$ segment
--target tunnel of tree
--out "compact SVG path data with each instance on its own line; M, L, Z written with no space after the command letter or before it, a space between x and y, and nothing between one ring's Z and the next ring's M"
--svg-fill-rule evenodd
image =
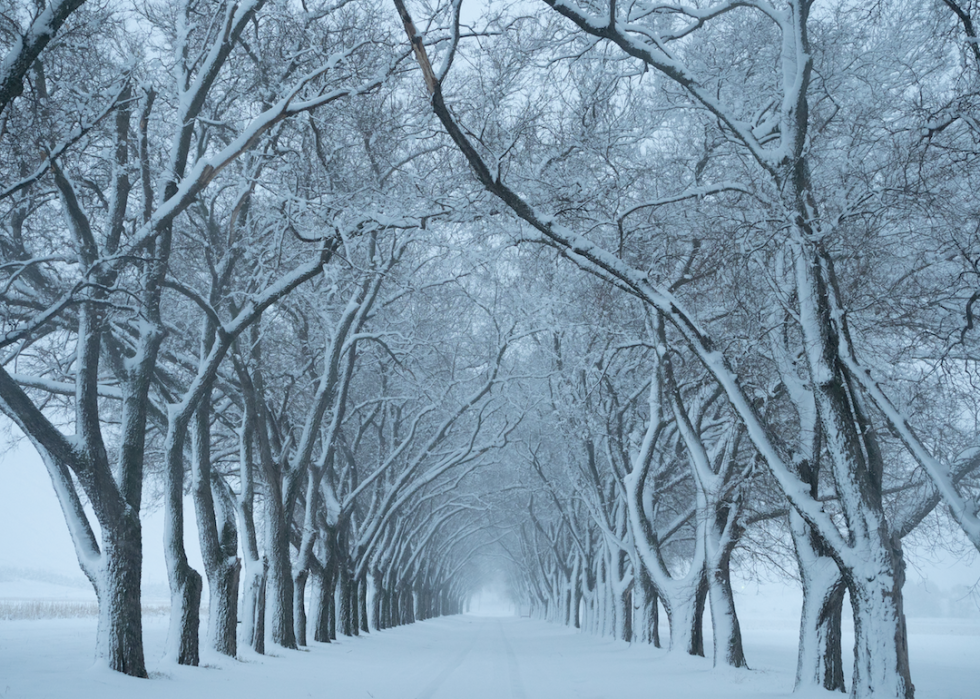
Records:
M980 456L976 308L980 293L980 56L976 0L883 0L870 6L834 0L710 0L681 3L556 0L516 4L355 0L0 1L0 409L41 455L100 608L96 656L120 672L146 677L140 617L141 510L147 497L162 500L171 602L168 658L196 666L202 641L223 654L297 647L464 611L473 595L492 583L522 614L746 667L731 580L733 567L772 563L794 569L804 592L796 686L848 690L855 697L912 698L902 594L907 542L936 542L953 529L980 551ZM855 621L854 676L842 670L841 616ZM203 571L188 563L185 516L196 519Z

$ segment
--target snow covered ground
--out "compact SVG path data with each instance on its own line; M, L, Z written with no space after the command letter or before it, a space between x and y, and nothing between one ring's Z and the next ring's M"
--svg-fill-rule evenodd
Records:
M792 690L797 635L793 619L746 620L745 637L751 672L712 668L710 660L668 654L657 649L597 638L571 629L523 618L467 615L434 620L328 644L315 644L307 651L278 651L274 657L251 657L243 661L207 657L202 668L185 668L161 663L168 619L158 615L145 618L146 651L152 680L137 680L91 666L95 619L0 621L0 698L5 699L57 698L90 699L257 697L333 697L340 699L597 699L650 695L677 699L790 697ZM919 699L976 699L980 685L980 624L976 620L914 619L910 622L913 677ZM805 694L805 698L841 696L819 691Z

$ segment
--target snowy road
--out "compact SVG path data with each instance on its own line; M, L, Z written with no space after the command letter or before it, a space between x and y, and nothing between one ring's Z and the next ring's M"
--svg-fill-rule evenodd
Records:
M146 653L153 680L136 680L90 666L95 620L0 621L0 699L174 699L252 699L617 699L623 696L654 696L699 699L722 696L727 699L802 698L792 693L796 633L793 622L745 628L746 649L753 671L713 669L709 660L666 654L663 650L598 638L555 625L523 619L462 616L434 620L328 644L316 644L305 652L279 650L274 657L254 657L241 661L205 657L205 668L176 667L160 661L167 629L164 616L146 619ZM980 654L980 624L956 620L936 620L911 624L912 671L918 699L975 699L980 673L975 661ZM831 693L802 694L806 699L831 698Z
M417 695L415 699L439 699L464 696L476 685L485 693L501 699L526 699L519 661L507 636L515 627L497 619L462 627L463 633L461 640L462 650L450 659L426 687Z

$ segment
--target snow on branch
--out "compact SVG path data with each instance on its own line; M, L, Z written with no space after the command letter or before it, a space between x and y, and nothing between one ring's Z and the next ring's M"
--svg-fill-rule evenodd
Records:
M22 94L24 77L42 51L48 44L69 16L83 4L86 0L53 0L34 20L26 33L16 39L0 65L0 114L17 97Z

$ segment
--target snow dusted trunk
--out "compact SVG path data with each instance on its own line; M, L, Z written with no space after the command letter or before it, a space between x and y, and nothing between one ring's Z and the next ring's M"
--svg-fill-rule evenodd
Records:
M170 621L166 651L166 658L179 664L195 666L199 664L199 644L200 606L203 584L200 574L184 562L179 561L179 555L171 552L167 554L171 592L171 602Z
M624 615L622 633L622 640L629 642L634 641L634 616L633 595L634 585L630 585L622 596L623 608Z
M781 146L784 157L777 174L791 226L787 249L792 255L802 343L820 426L849 535L848 546L835 546L833 552L851 596L855 629L855 664L851 695L856 699L911 699L915 693L910 677L902 594L904 571L900 540L892 535L882 507L883 458L863 403L864 399L842 357L850 357L850 337L832 257L823 247L823 232L806 153L808 117L807 91L812 65L807 29L809 3L793 0L783 28L784 106L781 117ZM828 526L819 533L828 541L839 533Z
M714 523L708 523L705 533L706 539L706 558L708 593L710 601L713 635L714 663L737 667L746 667L739 622L735 609L730 577L730 565L731 555L743 530L736 523L739 512L738 503L728 505L720 504L715 506L717 511Z
M339 561L339 569L338 590L339 596L337 612L338 618L339 633L345 636L350 636L354 635L352 619L352 583L350 571L346 561Z
M233 657L237 656L238 593L241 574L241 560L237 557L238 539L234 518L235 504L231 491L212 472L210 458L210 391L195 412L193 437L194 455L192 474L192 491L203 561L209 589L208 646L219 653Z
M381 600L380 605L379 629L387 629L394 625L393 603L394 593L387 586L380 589L380 596Z
M360 611L359 596L360 580L352 575L349 582L349 620L351 635L358 636L360 631Z
M359 613L360 631L367 633L371 632L368 613L368 590L369 580L366 573L361 577L358 587L358 605Z
M800 690L814 685L832 691L845 691L845 685L841 646L841 618L845 586L837 564L827 553L825 548L797 512L791 510L790 523L802 582L803 598L795 689Z
M633 597L633 605L635 612L634 638L641 643L648 643L660 648L659 627L659 610L657 593L649 574L645 567L637 561L634 565L638 572L635 579Z
M284 510L278 489L274 489L265 497L267 534L266 541L269 564L266 605L268 632L272 642L283 647L293 649L297 648L293 617L293 583L290 564L289 532Z
M416 612L415 610L416 604L415 594L411 582L406 582L402 588L401 599L401 604L403 608L403 624L411 624L416 622Z
M137 677L147 677L142 644L141 597L142 545L140 520L137 513L129 513L115 526L103 528L102 541L102 555L94 585L98 600L99 613L96 640L96 660L113 670Z
M642 456L638 458L641 465L623 479L627 494L627 506L638 556L655 590L652 603L656 608L656 598L662 601L667 616L670 629L670 651L681 650L692 655L704 656L703 633L703 615L708 583L706 579L703 524L699 528L690 570L682 579L670 576L660 552L658 539L646 515L643 500L643 490L649 466ZM648 428L648 436L656 431L656 424L652 421ZM651 614L658 615L658 611L651 610ZM659 628L656 633L659 641Z
M237 558L225 565L208 571L209 600L208 639L210 647L221 654L233 657L237 656L238 597L241 575L241 564Z
M293 599L293 615L294 619L293 623L296 642L298 646L307 646L307 617L305 603L305 596L309 573L309 569L302 569L294 574L293 579L292 591Z
M250 403L246 400L245 411L239 433L240 446L239 465L241 484L241 493L237 501L236 512L242 534L243 570L240 641L257 653L265 654L265 598L268 563L259 551L254 512L254 475L252 434L253 422Z
M874 697L914 697L914 688L910 679L908 660L907 633L903 608L902 589L904 582L904 565L900 542L896 538L891 547L882 547L872 553L867 565L844 575L850 595L854 622L855 644L855 659L851 695L856 699L870 699Z
M582 558L580 554L576 553L569 583L571 590L570 594L571 616L569 624L574 626L575 629L581 628L581 610L580 610L582 598L581 583L581 564Z
M293 622L296 641L299 646L307 646L307 614L305 601L306 587L313 560L314 550L318 537L318 530L315 524L315 512L319 502L319 482L322 472L312 468L307 475L307 485L302 533L293 570Z
M632 575L627 563L627 552L622 550L611 552L609 564L610 575L609 580L612 603L611 607L614 617L614 638L629 642L633 640L632 597Z
M390 592L391 616L391 626L394 627L401 625L403 621L401 586L397 581L394 581Z
M135 677L147 677L142 646L141 595L142 544L140 514L150 387L164 333L159 314L160 282L166 270L167 246L147 246L157 258L136 273L143 290L137 293L141 322L133 339L133 354L125 359L102 342L108 335L108 289L119 281L115 272L101 261L118 252L130 189L128 160L131 110L123 105L115 113L114 183L109 194L113 214L107 227L94 236L92 223L79 201L74 185L53 162L52 172L79 265L88 271L86 288L71 292L77 316L57 327L60 334L77 323L74 353L74 433L68 437L53 423L6 370L0 365L0 410L26 434L44 461L63 511L81 568L93 585L100 603L95 662ZM122 404L121 420L110 429L120 445L112 462L102 432L107 420L100 413L99 385L102 358L107 356L121 388ZM53 32L34 48L40 50L67 15L52 15L76 3L57 3L39 15L37 27L49 25ZM97 539L83 503L84 494L101 528L101 542ZM22 67L25 73L35 61L29 50ZM44 84L37 84L38 96L47 98ZM128 86L120 94L128 103L132 100ZM20 77L12 73L2 77L14 77L14 87L20 86Z
M168 573L171 600L170 621L165 657L169 660L178 664L195 666L199 664L199 644L200 606L203 584L200 574L188 564L184 542L184 521L183 498L184 472L183 456L184 428L171 416L166 442L166 458L164 496L164 549Z
M311 613L311 624L313 631L313 641L330 643L329 630L329 603L328 598L332 592L328 590L329 584L323 569L318 567L311 571L311 595L313 602Z
M323 561L322 565L314 569L314 597L318 602L315 607L313 624L315 641L327 643L336 638L335 617L335 603L336 573L333 542L335 538L331 530L319 536L317 545L319 552L319 558Z
M242 600L241 629L241 641L259 654L265 654L265 620L267 577L267 563L265 559L253 559L246 556L244 566L244 580Z
M738 618L735 610L731 584L729 563L731 548L729 548L722 562L711 566L707 579L712 621L714 652L714 663L728 665L734 667L746 667Z
M670 651L681 650L689 655L704 656L703 617L708 586L702 565L693 576L690 572L683 580L677 581L669 595L661 593L668 619L670 630Z
M372 572L372 582L373 588L371 622L374 630L381 630L385 628L384 613L382 609L386 595L383 586L383 575L380 569L374 568Z
M915 695L910 675L902 592L904 569L900 540L890 532L882 507L881 484L884 465L875 434L864 413L861 396L855 392L839 359L840 333L847 330L835 324L832 298L838 295L831 262L819 246L797 243L795 262L801 321L807 358L814 387L814 398L832 467L842 508L854 544L833 552L851 596L855 630L855 663L851 696L857 699L876 697L910 699Z

